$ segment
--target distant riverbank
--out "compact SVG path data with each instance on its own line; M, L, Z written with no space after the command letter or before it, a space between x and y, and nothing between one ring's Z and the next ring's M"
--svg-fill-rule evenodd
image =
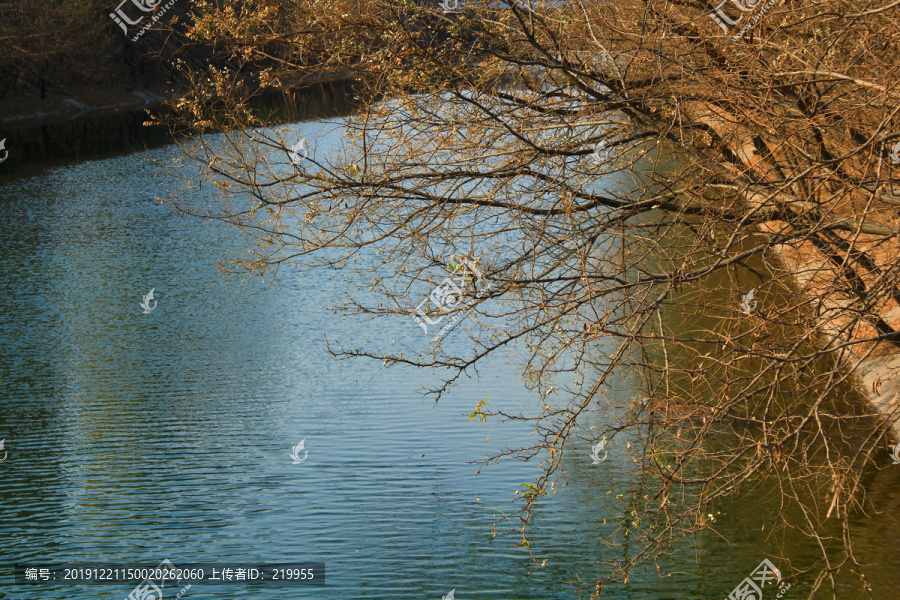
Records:
M151 143L157 138L167 139L168 133L157 127L147 127L151 109L162 109L167 101L182 97L185 91L155 88L124 91L113 89L40 99L13 99L0 102L0 139L5 139L9 157L0 171L8 171L16 166L55 158L76 157L132 148L143 143ZM293 95L295 91L316 93L315 88L321 88L318 94L333 95L335 91L331 86L352 81L352 74L345 70L298 77L283 82L283 86L263 95L263 103L275 100L281 103L297 100Z

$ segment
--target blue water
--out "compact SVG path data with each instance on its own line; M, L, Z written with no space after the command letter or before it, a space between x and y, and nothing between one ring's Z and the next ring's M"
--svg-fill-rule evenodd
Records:
M172 145L138 153L58 166L0 183L0 435L9 457L0 466L0 597L14 599L126 598L135 585L14 585L11 568L14 563L106 562L153 566L168 558L174 564L325 562L326 586L192 585L184 598L439 599L453 589L459 599L558 599L575 597L579 578L591 583L629 548L609 548L600 541L621 524L624 504L631 495L646 493L622 439L602 465L591 465L586 441L564 460L569 484L541 501L530 531L533 555L516 544L515 491L538 475L537 464L503 460L477 473L475 462L504 448L532 443L534 433L522 424L472 421L467 416L480 400L491 399L490 409L534 412L540 401L523 386L515 354L489 362L473 378L463 379L436 405L417 390L436 381L433 373L362 360L336 361L325 350L326 341L362 348L389 341L419 351L430 342L410 318L366 320L330 310L352 286L352 276L329 271L282 270L276 287L226 279L214 261L247 252L248 240L233 229L178 216L154 199L175 185L147 161L176 159L180 149ZM639 600L725 597L763 558L779 556L780 542L761 537L759 506L778 503L758 490L748 490L719 521L722 534L705 536L696 549L635 572L627 585L612 586L602 597ZM604 426L643 391L633 374L622 374L584 425ZM323 121L294 125L319 137L318 151L329 151ZM798 537L789 558L802 563L816 548ZM308 459L295 465L288 454L303 439ZM157 306L145 315L138 303L153 288ZM449 334L446 344L469 343L459 331ZM869 551L874 556L896 546L886 540ZM165 598L174 598L179 589L168 587ZM797 587L788 598L805 597Z

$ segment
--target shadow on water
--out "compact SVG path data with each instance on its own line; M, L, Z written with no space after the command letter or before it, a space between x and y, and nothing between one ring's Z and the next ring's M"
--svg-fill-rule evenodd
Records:
M121 113L113 112L71 120L45 123L17 128L0 132L0 139L5 138L9 156L0 167L0 178L7 176L26 176L38 174L49 165L62 165L81 160L111 157L162 146L173 141L173 136L165 126L150 124L151 112L166 111L164 105L150 110L140 109ZM258 115L270 124L296 122L351 114L356 107L355 86L352 82L339 80L321 83L300 89L266 90L255 97L253 105Z
M886 451L875 449L876 465L867 467L858 495L864 507L850 517L850 530L845 532L837 515L827 514L833 480L829 462L843 465L872 444L871 431L878 429L879 415L843 377L844 372L831 353L820 352L825 342L809 332L816 328L790 277L773 264L774 257L755 256L671 290L647 328L658 335L661 327L669 343L645 348L653 371L643 374L648 397L662 398L687 412L698 406L717 406L743 393L750 399L731 410L737 421L707 439L708 451L728 453L744 435L758 436L753 421L744 420L766 410L770 423L794 424L811 412L820 392L829 390L817 412L823 417L798 433L802 456L789 456L784 463L742 483L738 493L711 505L710 526L683 557L696 552L698 581L683 581L700 598L724 597L765 557L780 567L793 587L785 598L807 598L810 588L810 576L790 577L795 569L821 569L823 547L833 567L846 560L842 539L847 535L875 598L897 598L897 575L900 571L900 553L884 551L890 543L885 533L896 529L900 510L900 470L891 467ZM699 250L698 236L703 235L717 247L733 233L724 226L713 231L668 222L659 215L646 221L644 235L656 241L656 252L643 255L642 269L657 272L682 268L699 269L713 262ZM836 597L846 600L867 598L858 577L847 563L836 578ZM760 357L793 353L811 358L781 364ZM756 242L750 234L734 248L735 254L752 248ZM722 594L722 572L732 572L730 587ZM808 535L807 517L816 527L819 539ZM742 305L751 289L756 292L756 302ZM828 583L818 597L831 597ZM650 298L660 297L666 286L661 286ZM673 573L685 563L671 562ZM772 365L778 366L777 382ZM784 453L793 446L785 442Z

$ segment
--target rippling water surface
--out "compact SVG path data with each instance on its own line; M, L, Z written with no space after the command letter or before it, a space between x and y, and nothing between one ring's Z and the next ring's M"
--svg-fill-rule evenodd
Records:
M17 562L202 563L325 562L327 586L191 586L188 598L330 598L438 599L454 588L459 599L551 599L576 597L573 582L603 573L598 561L615 561L624 551L606 548L599 539L617 526L618 494L639 493L630 456L616 447L600 467L576 451L565 461L571 484L542 501L532 529L536 562L507 530L518 523L501 522L492 536L491 523L510 509L514 490L537 475L536 465L502 461L476 476L474 462L500 448L529 443L528 428L471 421L466 416L480 399L492 398L491 408L535 407L537 399L524 390L513 356L481 369L482 378L464 380L436 406L416 392L433 374L361 361L334 361L324 350L326 339L357 347L390 339L411 346L425 343L412 319L376 322L339 315L329 310L350 287L332 272L301 273L282 271L277 289L224 280L213 261L245 250L246 240L233 230L177 216L153 199L171 186L146 160L178 157L175 145L146 152L54 167L35 175L0 182L0 382L0 435L10 456L0 467L0 569L0 597L15 599L125 598L134 585L16 587L7 568ZM761 538L761 524L776 517L777 498L762 490L748 490L720 519L723 538L706 536L697 550L666 561L667 578L648 568L603 597L639 599L722 598L765 557L778 556L778 541ZM864 551L886 562L881 583L890 583L900 563L895 544L885 541ZM623 377L608 395L613 404L641 396L637 382ZM312 121L293 126L318 137L319 151L328 151L330 121ZM789 558L804 561L816 548L798 538ZM305 438L308 460L292 465L290 448ZM153 287L158 306L144 315L138 302ZM874 531L895 524L897 510L872 520ZM898 490L896 477L875 491L883 498ZM611 416L601 408L592 418L600 426Z

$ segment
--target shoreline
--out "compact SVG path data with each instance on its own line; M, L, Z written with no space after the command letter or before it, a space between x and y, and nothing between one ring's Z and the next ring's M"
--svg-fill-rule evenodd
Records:
M836 348L848 342L854 343L854 347L840 352L837 365L849 372L848 380L860 394L884 419L885 425L896 442L900 439L900 350L888 341L870 341L878 332L869 324L859 324L848 330L848 320L844 312L853 306L856 300L838 292L833 280L829 277L828 261L806 242L797 248L782 246L775 249L776 256L790 276L797 292L809 300L819 297L827 298L823 309L814 317L823 350ZM737 119L718 108L697 102L691 109L691 119L710 128L723 140L735 140L728 143L735 157L748 169L757 169L763 162L749 134L737 140L736 132L741 134ZM900 301L894 300L883 304L876 313L896 331L900 331ZM751 209L762 210L767 199L754 193L746 193L743 200ZM779 221L768 221L757 226L761 234L772 234L778 232L783 223ZM842 217L853 221L853 214L844 208Z
M165 127L148 127L151 109L165 110L166 103L187 96L187 91L155 88L124 91L108 89L97 92L74 93L54 96L43 100L22 98L0 102L0 140L4 140L8 154L0 174L11 174L22 168L39 167L53 160L99 156L110 152L133 151L143 145L164 143L172 138ZM259 97L263 105L270 103L280 106L303 106L302 98L310 94L332 100L341 94L333 87L351 84L355 78L350 71L338 71L283 79L278 87L266 88Z
M166 92L158 88L120 91L110 89L99 93L89 94L72 94L68 97L50 98L39 100L28 99L0 102L0 114L6 115L12 112L12 116L0 116L0 135L12 132L19 129L53 123L60 123L112 115L120 115L136 111L158 107L168 101L184 97L184 92L172 90ZM345 71L334 72L295 78L283 82L282 86L272 89L280 91L286 91L297 88L302 89L325 83L348 82L352 80L352 73ZM20 110L17 106L28 106L28 110Z

